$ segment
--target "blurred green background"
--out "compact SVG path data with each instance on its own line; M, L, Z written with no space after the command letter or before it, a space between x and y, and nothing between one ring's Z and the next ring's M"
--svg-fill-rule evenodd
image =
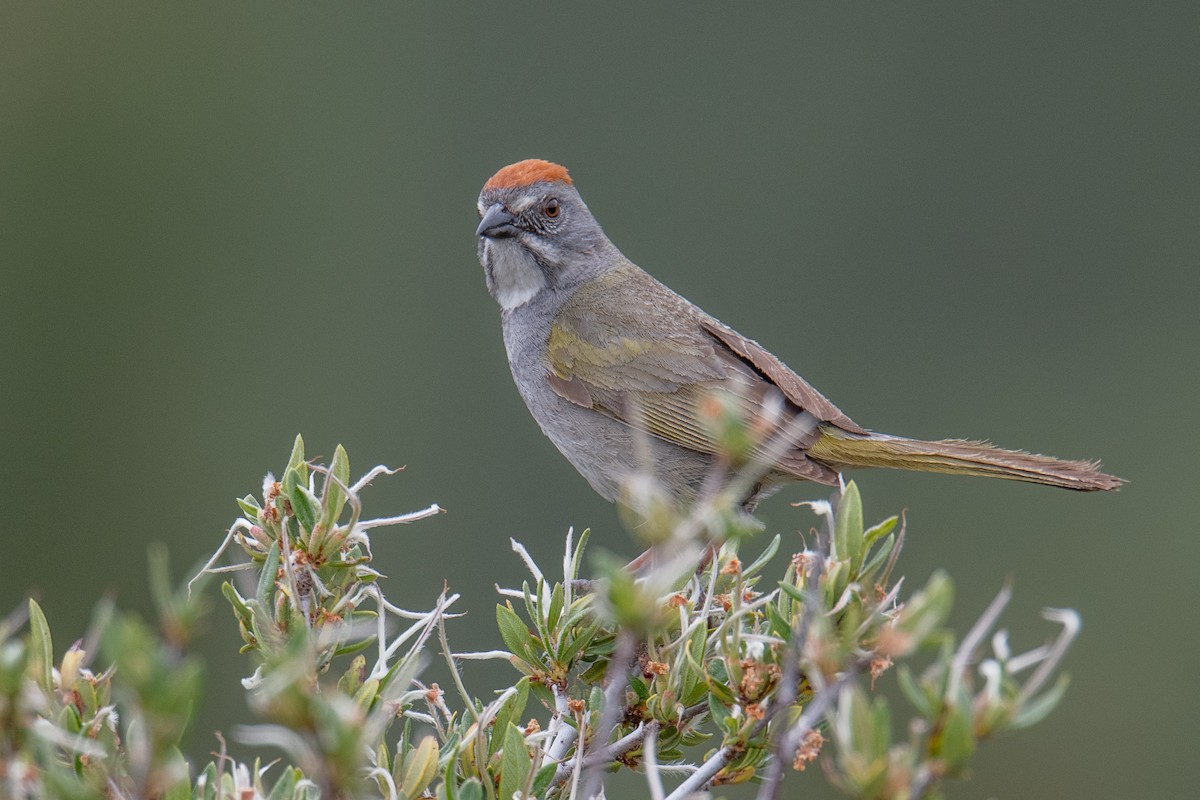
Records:
M540 435L510 382L495 308L474 255L475 195L501 165L533 155L563 162L615 243L659 279L776 352L863 425L912 436L971 436L1066 457L1096 457L1132 483L1116 495L1088 496L1002 482L877 472L857 474L872 519L909 508L909 543L901 567L915 585L943 566L958 580L957 625L969 624L1009 575L1017 596L1005 619L1023 648L1053 633L1036 615L1043 605L1077 607L1085 629L1067 664L1075 680L1059 712L1032 731L987 745L970 784L951 784L951 797L1185 797L1198 775L1196 452L1200 279L1200 17L1194 4L829 4L806 9L681 5L661 10L500 5L284 7L244 4L98 6L6 3L0 28L0 610L39 592L61 649L82 632L95 598L114 590L125 607L146 607L145 547L165 540L180 575L216 545L237 512L233 497L257 491L264 471L281 468L297 431L316 455L345 443L357 473L380 461L409 468L369 490L368 508L385 515L440 502L450 513L373 538L390 599L426 608L447 580L471 613L451 630L460 649L495 647L492 583L519 581L523 569L507 547L514 535L544 561L556 557L567 526L592 527L603 546L627 555L637 550L617 518ZM192 746L197 755L214 747L211 730L246 718L235 678L249 672L224 608L210 621L208 695ZM800 484L766 504L760 515L794 550L812 518L788 503L825 494ZM471 665L466 678L479 693L510 679L508 667Z

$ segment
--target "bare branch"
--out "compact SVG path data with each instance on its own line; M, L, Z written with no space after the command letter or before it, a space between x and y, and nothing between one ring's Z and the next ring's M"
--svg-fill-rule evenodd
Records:
M608 683L604 693L604 709L593 739L600 747L604 746L625 709L624 696L634 662L635 646L633 635L630 631L622 631L618 636L616 649L611 658L607 675ZM584 797L591 798L600 785L602 766L589 766L585 763L583 787Z

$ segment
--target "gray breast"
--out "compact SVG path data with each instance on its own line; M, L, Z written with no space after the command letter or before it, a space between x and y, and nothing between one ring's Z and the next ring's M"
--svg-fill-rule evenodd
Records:
M575 405L554 392L547 381L546 344L553 319L562 302L535 302L502 313L504 339L511 370L519 392L542 431L600 495L610 501L617 501L622 483L628 475L649 470L679 499L693 499L711 466L711 457L686 449L652 436L640 435L641 443L630 426L603 413Z

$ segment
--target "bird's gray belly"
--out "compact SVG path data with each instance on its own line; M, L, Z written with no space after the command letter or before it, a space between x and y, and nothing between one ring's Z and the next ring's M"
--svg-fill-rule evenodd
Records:
M547 368L537 353L507 340L511 370L520 394L540 428L597 493L612 502L620 497L622 483L635 474L653 474L678 501L694 499L711 467L712 457L676 445L640 431L604 413L577 405L563 398L552 390L547 380Z
M681 500L694 499L711 465L711 458L636 430L629 425L602 413L577 406L553 393L548 388L544 391L535 391L524 397L532 410L537 403L544 411L533 414L545 434L600 495L611 501L618 500L624 481L636 474L650 474L662 483L671 495Z

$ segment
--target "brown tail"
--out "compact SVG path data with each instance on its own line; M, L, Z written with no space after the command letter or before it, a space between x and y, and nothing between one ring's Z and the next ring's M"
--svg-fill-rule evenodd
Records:
M806 455L838 469L853 467L877 467L991 477L1055 486L1080 491L1115 490L1127 481L1100 471L1098 462L1066 461L1046 456L998 448L984 442L957 440L924 441L873 433L863 436L847 433L831 427L822 427L822 436L806 450Z

